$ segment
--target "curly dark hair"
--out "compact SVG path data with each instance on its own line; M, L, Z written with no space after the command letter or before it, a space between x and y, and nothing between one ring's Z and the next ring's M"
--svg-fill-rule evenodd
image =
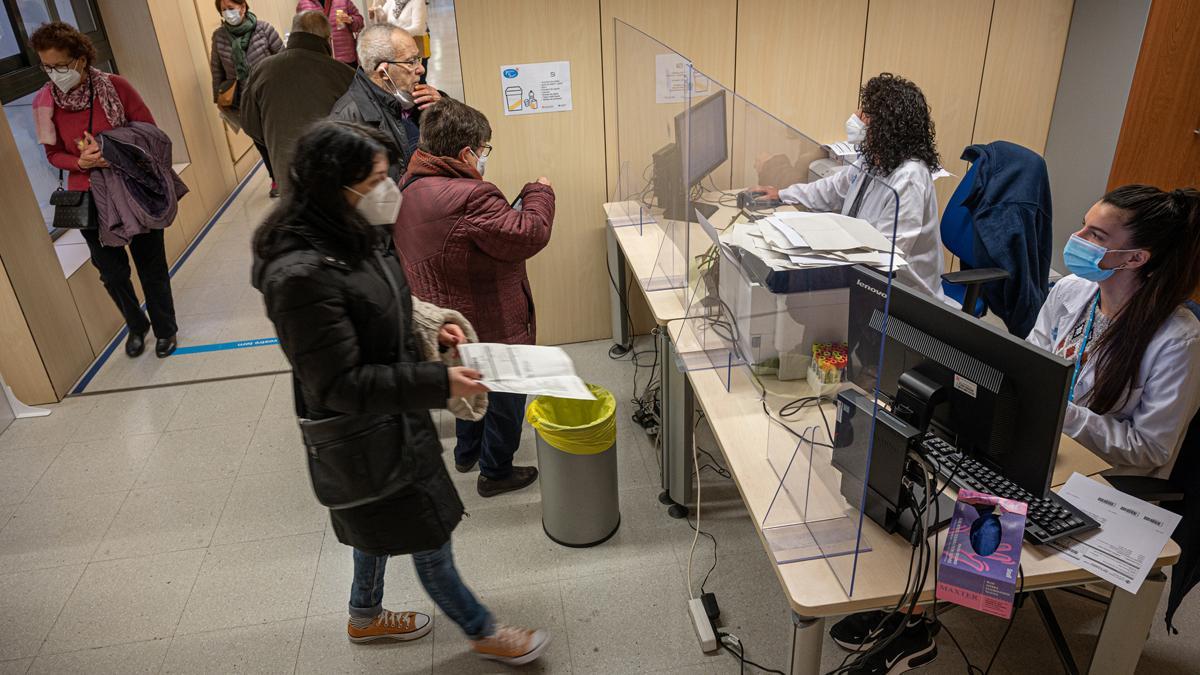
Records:
M58 21L43 24L34 32L30 39L30 43L35 51L40 52L51 49L58 49L64 51L73 59L84 58L87 66L93 65L97 58L97 54L91 40L83 33L69 24Z
M860 90L860 109L870 120L861 151L870 168L884 175L889 174L904 162L911 159L923 161L932 171L940 167L940 159L936 145L934 125L926 99L920 88L905 78L885 72L870 79Z

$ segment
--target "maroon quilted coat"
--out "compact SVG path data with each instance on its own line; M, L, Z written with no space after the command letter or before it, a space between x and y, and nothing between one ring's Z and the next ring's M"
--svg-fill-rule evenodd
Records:
M551 186L530 182L521 190L522 210L515 210L496 185L482 180L476 169L454 158L436 157L417 149L401 182L404 196L395 229L395 243L414 294L421 300L461 312L475 328L482 343L533 344L536 338L534 307L525 262L549 243L555 208L555 197Z

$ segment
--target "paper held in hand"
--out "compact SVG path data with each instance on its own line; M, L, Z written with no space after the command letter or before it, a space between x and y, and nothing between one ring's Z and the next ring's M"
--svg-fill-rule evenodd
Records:
M458 350L464 365L484 373L482 383L495 392L541 395L563 398L590 400L595 399L583 381L576 375L573 363L565 351L556 347L483 343L460 345Z

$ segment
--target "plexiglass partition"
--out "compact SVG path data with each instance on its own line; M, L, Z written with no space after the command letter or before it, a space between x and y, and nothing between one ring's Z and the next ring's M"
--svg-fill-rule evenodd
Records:
M873 538L889 536L868 522L882 512L904 508L895 495L871 486L899 484L905 449L876 443L878 375L883 369L882 341L865 334L886 327L892 277L906 265L894 246L899 198L886 179L860 158L840 156L696 69L685 57L618 19L616 23L618 180L616 201L623 210L623 224L659 238L658 257L646 290L680 289L687 313L666 327L676 350L676 366L683 371L715 370L730 390L734 370L748 368L763 396L767 443L764 466L779 482L761 526L778 565L823 557L848 595L853 595L859 556L871 550ZM823 92L795 89L795 97L820 97ZM846 401L854 401L856 415L841 414ZM783 189L783 204L767 188Z

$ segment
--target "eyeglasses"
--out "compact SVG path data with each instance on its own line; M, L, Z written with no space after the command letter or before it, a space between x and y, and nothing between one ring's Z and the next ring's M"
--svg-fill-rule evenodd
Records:
M494 148L489 144L483 144L481 147L481 152L477 153L477 156L480 158L488 157Z
M421 64L422 58L418 55L405 60L393 61L383 61L383 63L397 65L401 65L410 68L414 68Z
M40 66L41 70L47 74L52 72L60 74L65 74L73 69L74 60L66 64L58 65L49 65L43 64Z

